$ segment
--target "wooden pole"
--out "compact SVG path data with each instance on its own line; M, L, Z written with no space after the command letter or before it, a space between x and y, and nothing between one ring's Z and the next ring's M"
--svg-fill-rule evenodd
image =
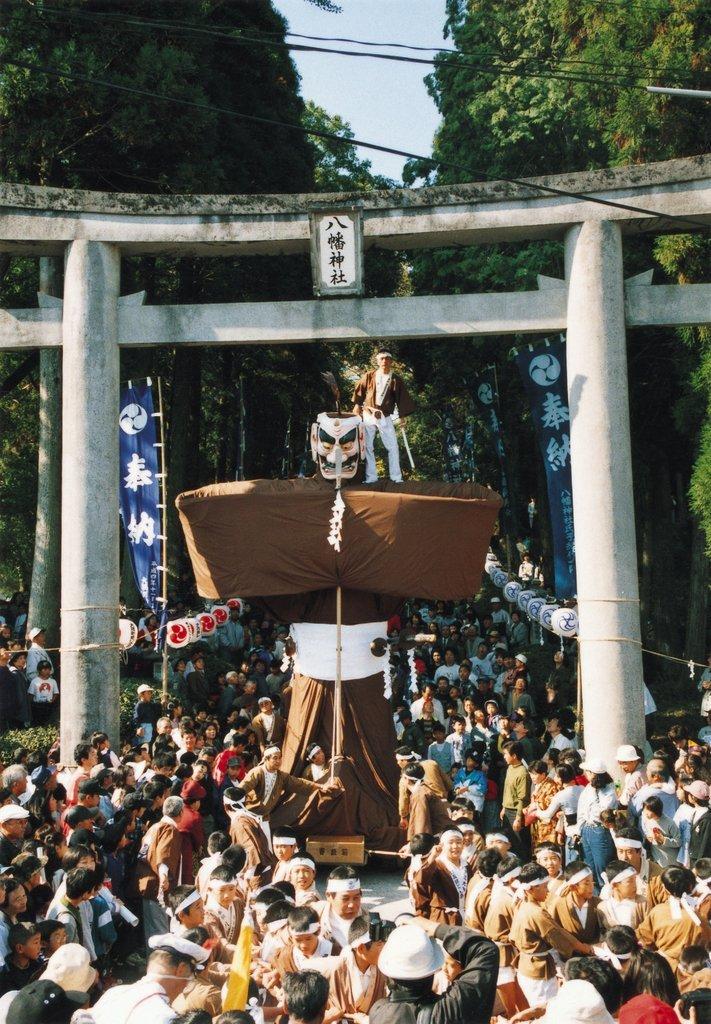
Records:
M342 589L339 583L336 592L336 669L334 687L333 747L331 761L331 771L330 776L332 782L335 776L335 762L342 754L342 715L341 711L342 703Z
M168 525L167 502L167 463L165 449L165 437L164 414L161 377L157 377L160 435L161 491L163 510L163 559L161 589L161 602L162 606L161 625L165 626L165 617L168 601ZM162 695L161 699L164 706L168 705L169 695L168 668L168 653L165 632L163 627L162 644Z

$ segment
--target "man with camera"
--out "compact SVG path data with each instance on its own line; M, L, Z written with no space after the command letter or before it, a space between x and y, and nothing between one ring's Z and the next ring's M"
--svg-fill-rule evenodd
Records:
M379 958L378 967L387 980L389 996L374 1004L370 1012L370 1024L476 1024L489 1024L493 1010L499 962L498 950L493 942L467 928L438 924L425 918L418 917L394 930L387 939ZM461 966L461 971L442 996L433 993L433 977L445 964L445 952Z
M351 923L348 933L348 946L341 953L338 964L330 977L330 993L326 1016L326 1021L337 1021L344 1018L357 1024L368 1024L371 1007L386 996L386 979L378 967L378 961L386 939L396 926L392 922L382 921L377 913L360 913Z

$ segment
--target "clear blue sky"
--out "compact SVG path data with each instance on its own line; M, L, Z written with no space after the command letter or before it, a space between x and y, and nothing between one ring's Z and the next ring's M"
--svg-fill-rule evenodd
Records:
M301 92L304 99L314 101L332 114L338 114L350 125L356 137L426 155L431 152L432 139L439 121L438 112L422 81L430 69L424 66L326 54L294 53L294 57L301 79ZM274 0L276 8L285 16L292 32L436 46L442 45L446 0L340 0L341 14L326 13L304 0ZM374 171L400 181L404 159L359 149L359 155L371 160Z

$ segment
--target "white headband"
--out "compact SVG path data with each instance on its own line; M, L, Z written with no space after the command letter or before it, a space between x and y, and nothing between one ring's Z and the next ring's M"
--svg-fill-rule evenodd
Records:
M227 881L222 879L210 879L208 882L208 889L217 891L225 888L234 886L237 884L236 880Z
M592 870L587 866L581 869L564 882L558 892L558 896L565 896L571 888L593 874Z
M297 841L295 837L274 835L272 837L272 845L277 844L291 846L297 846Z
M319 746L315 746L308 755L307 760L312 761L315 755L322 752L322 748Z
M616 847L623 850L628 849L642 849L643 845L642 841L615 836L614 841Z
M275 744L271 744L265 748L263 755L263 759L268 757L275 753L281 753L281 748Z
M292 870L297 867L305 867L315 872L315 862L307 857L298 856L292 858L289 863Z
M511 840L505 835L501 833L489 833L486 837L486 845L490 846L496 841L500 842L504 842L511 846Z
M237 802L228 798L224 797L223 802L224 807L228 809L244 809L244 800Z
M458 823L458 825L460 832L475 832L476 830L475 826L471 822L463 821Z
M266 930L268 934L273 934L281 929L287 922L287 917L270 922L266 926Z
M540 864L543 856L547 854L554 854L558 859L562 861L562 856L560 852L556 850L547 848L545 849L541 849L537 851L535 857L536 861Z
M357 878L345 878L343 879L329 879L326 888L326 893L336 894L337 893L344 893L360 891L361 887L361 881Z
M173 915L177 917L177 915L201 899L200 891L195 890L184 898L173 911Z
M595 947L597 955L600 959L610 962L615 969L620 971L622 966L622 962L631 959L631 953L623 954L617 954L610 950L606 943L599 947Z
M293 935L318 934L321 928L320 922L317 921L308 925L307 927L298 929L291 925L290 926L290 930Z
M518 882L518 890L526 891L549 883L549 878L545 877L526 882Z
M348 947L352 950L367 944L371 941L370 934L369 930L358 937L352 941L348 943Z
M635 869L631 866L621 871L612 878L608 880L608 884L613 885L620 883L632 877L636 877L637 873Z
M450 828L441 833L440 838L440 842L442 842L449 837L453 837L457 838L462 839L462 833L457 829L452 829Z
M498 877L499 882L503 884L507 882L517 878L521 873L522 869L520 865L503 875Z

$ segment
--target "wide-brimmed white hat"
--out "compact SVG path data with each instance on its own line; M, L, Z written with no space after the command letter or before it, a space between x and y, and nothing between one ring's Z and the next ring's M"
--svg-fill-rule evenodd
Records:
M549 1002L544 1019L547 1024L614 1024L613 1018L607 1010L601 996L590 982L580 979L576 979L564 983L555 997Z
M634 746L630 744L625 744L618 747L616 754L616 758L617 762L623 763L627 762L640 761L641 759Z
M97 980L98 973L91 965L89 952L82 945L75 943L67 943L53 952L47 963L45 970L40 979L52 981L66 991L88 992Z
M598 757L590 757L581 763L580 768L584 771L589 771L595 774L603 774L607 773L607 766L604 760Z
M30 816L29 812L19 805L9 804L0 808L0 823L12 820L19 820L28 819Z
M388 938L379 956L378 967L382 974L389 978L397 980L416 980L431 976L444 965L445 959L443 951L439 944L429 937L422 929L415 925L403 925L395 929Z

